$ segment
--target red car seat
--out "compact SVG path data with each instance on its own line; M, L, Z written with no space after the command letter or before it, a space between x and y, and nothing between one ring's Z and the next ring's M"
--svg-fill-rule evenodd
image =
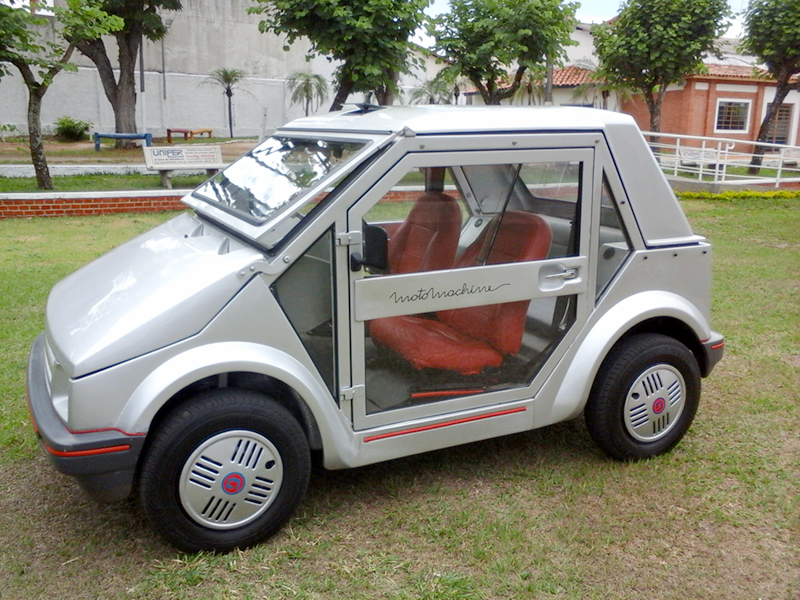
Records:
M388 249L390 273L397 274L438 270L452 268L455 259L461 227L461 215L456 199L441 192L425 192L416 201L414 206L405 220L391 237Z
M479 374L484 368L500 366L506 356L515 355L520 350L529 300L442 311L437 312L437 320L409 316L391 317L373 321L370 330L374 341L389 348L404 357L417 369L428 368L452 370L465 375ZM549 225L537 214L509 210L504 216L485 264L496 264L527 261L545 258L550 248L551 232ZM456 262L455 267L476 266L487 235L488 227Z

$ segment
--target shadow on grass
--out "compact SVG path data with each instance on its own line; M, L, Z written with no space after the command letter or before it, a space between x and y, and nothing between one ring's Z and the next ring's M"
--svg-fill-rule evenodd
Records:
M116 504L98 504L84 496L73 480L56 472L43 456L21 461L6 468L6 487L0 519L0 544L4 566L18 578L39 577L56 569L80 570L88 564L101 572L118 568L120 560L130 568L143 567L152 559L167 559L178 554L150 529L134 500ZM303 503L303 519L325 519L345 510L349 513L387 497L414 499L414 495L437 487L450 488L472 485L476 480L497 477L551 477L554 470L562 469L571 473L607 460L593 447L581 418L539 430L484 441L349 470L328 471L316 460L309 489ZM116 564L104 566L109 560Z

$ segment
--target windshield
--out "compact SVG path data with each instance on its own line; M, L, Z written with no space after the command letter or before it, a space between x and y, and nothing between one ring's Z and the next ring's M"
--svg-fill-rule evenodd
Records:
M314 198L308 196L302 204L294 205L306 192L334 172L367 144L367 142L349 142L279 136L269 138L253 150L219 173L195 190L194 195L237 215L255 224L259 224L280 213L284 207L291 206L293 211L300 211L301 207Z

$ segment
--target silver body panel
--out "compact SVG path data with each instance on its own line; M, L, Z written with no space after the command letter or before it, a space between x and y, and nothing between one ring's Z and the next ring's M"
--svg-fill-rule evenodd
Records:
M292 214L258 226L192 195L185 200L198 214L180 216L105 255L59 283L49 296L46 325L46 388L49 401L70 435L106 430L137 438L145 437L158 413L174 398L197 383L217 378L222 386L230 373L254 374L279 383L290 394L321 447L326 468L353 467L548 425L580 415L603 359L622 336L644 322L663 319L682 324L701 345L716 336L710 326L710 246L693 232L642 136L630 117L604 111L557 109L403 107L366 114L346 113L296 120L278 133L318 133L343 139L362 138L370 142L355 165L347 165L339 194L296 225ZM584 166L579 184L588 198L582 217L580 255L494 267L485 278L481 267L368 279L347 269L352 250L360 248L363 206L393 187L392 173L403 165L434 166L447 155L463 165L515 157L570 156L572 150ZM410 408L369 415L364 396L364 321L396 315L553 297L574 298L575 322L527 384ZM504 287L500 295L449 301L418 297L416 309L387 306L386 297L410 297L434 284L455 290L473 279L485 288ZM338 324L333 338L335 377L325 377L300 335L332 318ZM600 225L599 193L604 180L617 198L619 215L628 231L623 258L604 261L621 248ZM302 303L304 282L319 282L307 306L289 316L275 290L277 281L284 285L283 303ZM330 235L330 256L314 256L309 247ZM610 282L595 296L595 278ZM563 222L550 219L556 235Z

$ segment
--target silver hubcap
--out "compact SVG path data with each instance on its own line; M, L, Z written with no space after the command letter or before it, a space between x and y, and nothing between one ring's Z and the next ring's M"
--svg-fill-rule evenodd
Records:
M261 516L272 503L280 490L283 478L283 464L277 448L265 437L252 431L235 430L217 434L201 443L185 463L180 479L179 496L183 508L193 520L203 526L215 529L229 529L245 525Z
M639 442L652 442L663 438L676 424L685 404L685 382L680 372L671 365L662 364L651 367L638 376L628 391L624 408L624 423L629 434Z

